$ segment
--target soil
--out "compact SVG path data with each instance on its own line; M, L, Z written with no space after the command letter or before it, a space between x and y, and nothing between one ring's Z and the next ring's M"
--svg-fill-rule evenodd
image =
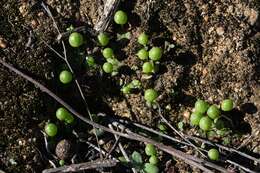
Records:
M198 0L148 0L122 1L119 8L125 10L129 15L129 24L121 28L112 23L108 30L111 35L115 32L119 33L130 32L132 37L127 41L123 40L118 43L114 43L117 38L113 37L111 46L120 60L124 65L117 76L113 77L104 74L100 80L98 70L83 70L76 65L76 74L88 99L94 100L89 103L92 112L103 112L126 118L155 127L160 119L157 112L147 106L143 98L143 91L124 96L119 92L122 83L128 83L135 79L139 79L142 83L144 89L154 87L160 94L158 101L164 116L174 124L184 119L183 114L191 111L197 98L206 100L210 103L219 104L224 98L233 98L236 108L233 113L235 121L235 131L242 135L233 139L230 146L237 147L243 145L243 150L255 154L260 154L260 87L259 83L260 63L260 38L259 1L239 0L230 1L226 0L210 1ZM0 172L39 172L49 166L48 159L41 153L44 146L42 130L44 123L53 118L57 104L45 94L23 79L10 72L1 66L0 73ZM71 104L79 110L84 111L78 92L69 92L76 90L75 86L64 87L58 84L57 73L62 68L61 61L43 42L43 40L56 49L62 50L56 39L58 34L53 26L52 21L42 9L37 1L22 0L18 2L14 0L0 1L1 8L0 15L0 57L22 70L64 97ZM68 26L72 25L76 26L87 25L92 29L101 16L104 3L100 0L46 0L61 31L65 31ZM150 35L150 46L159 46L165 49L158 73L149 78L142 74L141 63L135 55L140 46L136 42L137 36L144 31ZM191 171L187 165L177 160L173 171L180 172ZM90 44L85 51L89 52L96 48L88 37ZM195 134L194 130L187 128L184 133ZM68 45L69 55L75 55ZM103 56L99 53L95 54L99 57ZM103 60L96 60L101 64ZM174 44L174 48L169 47Z

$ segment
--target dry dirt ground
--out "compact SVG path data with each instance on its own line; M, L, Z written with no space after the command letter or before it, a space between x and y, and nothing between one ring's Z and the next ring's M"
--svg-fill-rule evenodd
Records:
M147 107L143 98L143 93L136 93L123 97L119 92L120 88L119 83L127 83L134 79L140 79L146 88L153 87L159 91L160 95L158 100L165 116L175 124L183 119L183 113L191 110L196 99L204 99L211 103L217 104L226 98L233 98L240 117L235 117L237 130L241 135L230 143L234 148L244 143L245 149L250 153L260 153L260 87L259 83L260 63L260 23L259 12L260 4L258 0L208 0L126 0L121 2L119 8L125 10L129 15L129 25L123 29L131 32L132 37L128 42L120 44L120 50L115 50L126 67L114 78L104 77L102 84L98 83L97 72L77 70L77 72L88 99L96 98L90 104L93 112L103 112L107 111L117 116L126 117L134 121L154 126L159 119L158 114ZM55 113L56 103L28 82L10 72L1 66L0 71L0 170L7 172L38 172L47 167L48 163L41 153L43 145L42 126ZM60 68L60 60L44 45L43 40L58 50L62 50L55 41L57 34L51 20L33 0L7 0L0 2L0 57L26 72L68 100L80 100L79 94L71 91L76 87L63 88L57 84L57 73ZM76 26L87 25L93 27L102 14L103 0L46 0L52 11L56 20L62 31L72 24ZM140 48L136 43L136 37L141 31L146 31L151 38L151 45L158 45L165 49L159 73L149 79L145 79L141 72L141 65L134 54ZM108 32L122 32L120 28L113 24L108 28ZM176 45L174 49L167 50L167 43ZM81 109L81 101L76 101L76 108ZM184 172L186 168L180 165L177 171ZM184 131L191 134L194 132L188 128ZM117 48L117 44L111 44L112 48ZM90 50L94 46L89 46L86 51ZM130 67L136 67L135 73Z

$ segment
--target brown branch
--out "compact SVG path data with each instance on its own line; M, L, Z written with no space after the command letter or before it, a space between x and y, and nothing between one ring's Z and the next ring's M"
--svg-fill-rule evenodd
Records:
M77 164L73 164L66 166L64 166L56 168L46 169L41 172L43 173L59 173L76 172L86 170L101 168L107 168L116 166L117 162L118 161L108 160L97 160L95 161L88 162Z
M75 110L68 104L55 94L43 85L29 76L5 62L1 59L0 58L0 63L6 67L10 70L34 84L41 90L46 93L62 105L67 109L73 114L84 122L96 128L99 128L107 132L129 139L137 141L146 143L150 143L157 147L159 149L171 155L184 161L188 164L194 167L196 167L200 169L209 173L213 173L214 172L210 170L204 166L204 160L187 154L174 148L170 147L145 137L139 135L134 133L127 134L116 131L104 126L89 120L83 116ZM223 172L227 173L228 171L224 168L220 167L217 165L212 163L212 167L213 167L218 170L221 168L221 172Z

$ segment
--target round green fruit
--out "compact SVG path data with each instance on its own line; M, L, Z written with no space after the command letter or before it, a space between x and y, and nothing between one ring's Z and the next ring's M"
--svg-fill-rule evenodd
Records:
M105 73L112 73L113 71L113 65L111 63L107 62L103 64L103 69Z
M56 135L57 134L57 130L58 130L56 125L53 123L50 123L46 124L45 128L45 132L48 136L52 137Z
M206 112L209 106L208 103L202 100L197 100L195 104L195 108L196 112L199 112L203 114Z
M200 119L199 126L202 130L207 131L208 131L212 128L212 124L213 122L208 116L204 116L206 117L203 117Z
M73 47L78 47L82 45L83 43L83 37L80 33L74 32L70 34L69 39L69 44Z
M156 166L150 163L145 163L144 168L145 173L159 173L159 168Z
M142 49L141 49L138 51L137 56L138 56L140 60L147 60L148 58L148 53L144 48Z
M98 36L98 41L101 46L107 46L109 42L109 38L107 34L105 33L100 33Z
M148 35L145 34L145 33L141 33L143 34L140 34L137 41L138 41L138 43L144 46L148 44Z
M144 97L147 102L154 102L158 96L158 92L156 90L152 89L147 89L144 94Z
M221 105L221 109L224 111L231 111L233 108L233 100L229 99L226 99L222 101Z
M73 77L72 78L72 73L69 71L65 70L61 72L59 76L59 80L64 84L67 84L71 82Z
M156 156L157 152L154 146L155 145L149 144L147 144L145 148L145 151L146 155L151 156Z
M154 47L150 49L149 52L149 58L154 61L159 61L161 59L162 55L162 49L158 47Z
M190 121L191 125L196 126L198 126L200 121L203 116L203 114L199 112L193 112L190 117Z
M127 15L124 11L120 10L116 12L114 16L114 19L115 23L122 25L126 24L128 19Z
M208 109L207 111L207 115L212 119L215 119L219 117L221 112L220 112L219 108L215 105L211 105Z
M219 160L219 151L216 149L211 149L208 151L208 155L209 159L216 161Z

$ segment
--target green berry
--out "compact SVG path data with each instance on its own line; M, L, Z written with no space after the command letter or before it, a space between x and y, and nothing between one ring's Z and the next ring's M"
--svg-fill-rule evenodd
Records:
M158 92L156 90L152 89L147 89L144 94L144 99L148 102L154 102L158 96Z
M74 121L74 116L70 114L69 113L65 119L65 122L68 124L72 124Z
M125 86L120 90L125 94L129 94L131 92L131 88L127 85Z
M65 161L63 160L59 160L59 164L60 166L64 166L65 165Z
M115 23L122 25L126 24L128 19L127 15L124 11L120 10L116 12L114 16L114 19Z
M108 45L109 41L109 38L107 34L105 33L100 33L98 36L98 40L101 46L104 46Z
M48 136L52 137L56 135L57 133L57 126L56 125L52 123L47 123L49 124L46 124L45 128L45 132Z
M103 64L103 68L104 72L108 73L112 73L113 71L113 65L111 63L107 62Z
M138 39L138 43L144 46L148 44L148 35L147 35L144 33L143 33L139 35Z
M206 112L209 106L208 103L202 100L197 100L195 104L195 108L196 112L199 112L203 114Z
M209 131L211 129L213 121L207 116L203 117L202 117L199 122L199 126L202 130L207 131Z
M193 112L190 117L190 121L191 125L196 126L198 126L200 121L203 116L203 114L199 112Z
M83 38L82 34L75 32L74 32L70 34L69 39L69 44L73 47L78 47L82 45L83 43Z
M146 155L151 156L156 156L157 153L155 148L154 145L150 144L147 144L145 148L145 151Z
M137 54L137 56L138 56L140 60L147 60L148 58L148 51L147 51L143 48L144 49L140 49Z
M230 99L226 99L222 101L221 105L221 109L224 111L231 111L233 108L233 101Z
M215 105L212 105L208 108L207 113L207 114L210 118L215 119L219 117L221 112L220 112L219 108Z
M150 163L145 163L144 168L145 173L159 173L159 168L156 166Z
M72 80L72 73L69 71L65 70L61 72L59 76L60 81L64 84L67 84L71 82Z
M149 158L149 162L154 165L156 165L159 161L157 156L153 155Z
M154 47L150 49L149 54L149 58L154 61L159 61L161 59L162 55L162 49L158 47Z
M154 71L154 66L152 62L145 62L142 67L142 68L143 73L150 74L148 73L153 73Z
M70 114L65 108L61 107L62 108L57 109L56 114L57 119L61 120L59 121L64 121L68 116Z
M208 155L209 159L216 161L219 160L219 151L216 149L211 149L208 151Z
M87 56L86 58L86 62L89 67L93 67L95 64L95 59L91 56Z
M113 49L109 48L105 48L102 53L103 55L106 59L111 58L113 58L114 54Z

